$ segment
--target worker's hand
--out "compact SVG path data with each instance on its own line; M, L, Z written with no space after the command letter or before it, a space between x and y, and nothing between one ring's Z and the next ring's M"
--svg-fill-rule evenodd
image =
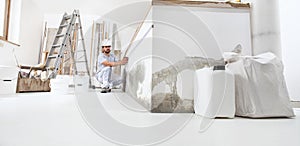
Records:
M122 66L123 65L128 63L128 57L124 57L121 61Z

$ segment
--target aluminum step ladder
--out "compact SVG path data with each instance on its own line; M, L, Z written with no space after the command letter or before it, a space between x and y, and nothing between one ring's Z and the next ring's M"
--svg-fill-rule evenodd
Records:
M47 69L48 70L52 70L52 74L49 74L49 78L55 78L60 68L61 63L64 56L64 53L67 52L71 54L72 63L73 67L73 75L88 75L89 77L89 84L91 87L91 78L87 60L87 56L86 51L82 28L81 20L80 17L79 10L74 10L72 14L68 15L67 13L64 14L60 24L51 48L47 57L46 63L45 65ZM78 71L79 66L80 67L82 68L82 64L85 66L83 71ZM76 41L70 37L73 36L76 35L77 39L77 41ZM71 48L72 43L74 46L75 44L75 48ZM77 33L75 33L75 30L77 30Z

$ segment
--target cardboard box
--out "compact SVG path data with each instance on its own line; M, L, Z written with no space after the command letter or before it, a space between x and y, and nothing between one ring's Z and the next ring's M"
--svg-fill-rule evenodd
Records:
M19 73L17 84L17 93L30 92L49 92L51 91L50 84L50 79L46 80L47 81L43 81L40 79L26 78L22 78L20 74Z

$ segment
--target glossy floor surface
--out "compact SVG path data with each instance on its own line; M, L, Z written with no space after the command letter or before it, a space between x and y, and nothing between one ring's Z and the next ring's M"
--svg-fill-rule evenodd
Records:
M290 118L247 119L237 117L233 119L217 119L213 120L200 117L193 114L154 114L148 112L127 95L119 91L113 91L112 93L102 94L94 90L89 91L82 96L78 97L79 92L75 95L71 88L68 93L61 92L51 93L27 93L8 95L0 95L0 146L97 146L101 145L105 146L114 145L165 145L172 146L176 145L180 146L184 145L193 146L254 146L300 146L300 109L294 108L296 117ZM102 107L101 111L97 108Z

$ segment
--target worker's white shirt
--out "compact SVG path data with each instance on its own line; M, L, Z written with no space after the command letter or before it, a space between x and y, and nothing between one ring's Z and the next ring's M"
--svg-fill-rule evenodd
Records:
M112 54L111 54L108 56L107 56L102 53L98 56L98 70L96 76L96 78L101 84L102 82L101 87L104 88L108 88L106 87L113 88L111 87L119 85L123 82L122 81L121 77L118 76L113 73L112 72L112 68L109 66L104 66L102 63L106 61L111 62L116 62L119 60Z
M99 53L98 60L98 71L96 72L99 72L105 67L102 63L106 61L111 62L117 62L118 61L114 54L110 54L109 56L104 55L106 54L101 53L100 55Z

